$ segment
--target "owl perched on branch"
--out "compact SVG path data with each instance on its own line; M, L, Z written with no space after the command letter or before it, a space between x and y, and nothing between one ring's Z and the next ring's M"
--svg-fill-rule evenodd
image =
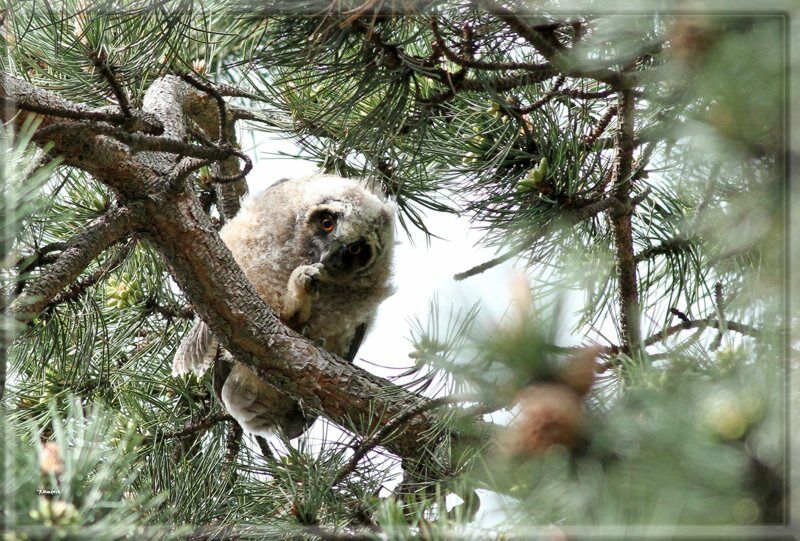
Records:
M363 182L326 175L280 181L246 203L237 216L222 228L220 235L247 276L263 299L275 310L286 324L339 356L352 361L381 301L391 294L390 276L394 238L394 208ZM279 428L288 439L301 435L317 417L293 399L264 383L248 368L238 363L232 365L217 360L214 376L215 390L230 414L249 432L263 436ZM198 320L179 346L173 361L173 375L204 373L218 357L218 341L203 322Z

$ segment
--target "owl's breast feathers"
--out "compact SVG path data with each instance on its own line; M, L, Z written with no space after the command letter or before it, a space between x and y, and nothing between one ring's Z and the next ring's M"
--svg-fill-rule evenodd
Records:
M392 289L385 284L362 288L344 287L337 283L322 284L318 297L312 304L311 315L303 330L308 337L315 340L324 339L324 347L339 356L347 358L356 335L362 333L358 341L363 337L364 328L359 329L360 326L368 327L374 318L376 306L392 293Z

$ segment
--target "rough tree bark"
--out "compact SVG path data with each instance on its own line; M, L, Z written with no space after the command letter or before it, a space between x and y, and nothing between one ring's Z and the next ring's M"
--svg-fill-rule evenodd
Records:
M618 106L618 127L616 137L616 153L612 173L612 195L620 204L609 212L614 241L615 264L618 286L622 346L624 351L630 355L635 354L641 344L640 312L632 224L633 202L631 198L634 144L634 98L630 90L626 89L619 93Z

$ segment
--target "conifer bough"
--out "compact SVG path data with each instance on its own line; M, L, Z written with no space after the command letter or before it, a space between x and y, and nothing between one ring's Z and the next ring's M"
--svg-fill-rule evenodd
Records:
M0 90L3 120L21 126L27 111L43 116L33 140L42 145L52 141L52 152L63 157L65 164L84 170L116 192L119 204L70 240L58 260L28 285L8 309L20 323L29 323L63 289L71 284L92 261L109 246L134 233L150 241L163 256L173 276L202 319L210 326L226 349L240 361L252 367L261 378L335 422L366 436L413 408L421 413L406 421L404 431L383 444L388 450L404 458L417 458L423 453L424 443L436 438L436 415L423 406L430 400L412 393L343 360L287 328L259 296L221 240L187 178L187 155L228 162L238 154L233 148L193 145L184 142L191 124L218 127L221 107L215 97L170 74L155 81L146 93L142 115L164 127L159 137L134 132L135 123L117 128L92 116L96 112L4 73ZM488 443L492 427L483 424L469 437L473 443Z

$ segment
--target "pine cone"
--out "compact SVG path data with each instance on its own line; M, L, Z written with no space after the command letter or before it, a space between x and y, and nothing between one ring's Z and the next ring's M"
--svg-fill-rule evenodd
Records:
M501 446L508 455L519 458L528 458L540 455L556 445L571 447L577 443L585 423L585 415L580 394L564 384L534 384L521 391L518 397L520 412L516 422L505 430L500 439Z
M579 395L584 396L589 392L595 381L595 375L599 367L596 360L598 355L602 348L598 347L588 347L580 350L568 361L560 373L558 379L577 392Z

